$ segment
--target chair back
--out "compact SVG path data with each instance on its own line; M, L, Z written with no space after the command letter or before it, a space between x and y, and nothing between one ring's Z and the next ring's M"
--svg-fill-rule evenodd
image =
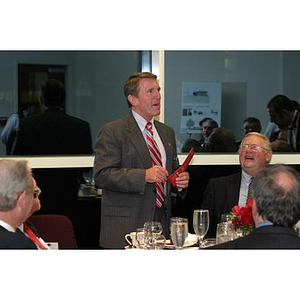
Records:
M67 216L55 214L43 214L39 215L32 215L29 219L37 229L38 233L45 242L57 242L59 249L78 249L74 231L73 225L71 221Z

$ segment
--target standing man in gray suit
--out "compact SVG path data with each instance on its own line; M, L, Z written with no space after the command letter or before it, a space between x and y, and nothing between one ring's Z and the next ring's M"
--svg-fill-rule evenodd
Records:
M176 149L175 133L173 129L163 123L156 121L154 117L160 115L161 101L160 88L157 80L157 76L148 72L139 72L129 77L124 86L124 93L131 111L123 118L106 124L100 129L95 146L95 155L94 170L95 182L103 191L102 195L101 218L100 247L111 249L123 248L126 244L124 235L143 225L146 221L155 220L162 222L164 234L168 236L169 220L171 213L171 184L168 178L179 166ZM151 122L155 144L158 148L161 156L162 166L153 165L147 143L147 132L146 125ZM172 192L179 197L183 197L189 182L189 176L188 172L183 172L176 178L176 187L172 187ZM163 184L163 199L159 205L157 198L157 184Z

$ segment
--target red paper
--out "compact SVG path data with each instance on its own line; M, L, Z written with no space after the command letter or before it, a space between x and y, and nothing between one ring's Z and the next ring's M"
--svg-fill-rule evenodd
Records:
M194 148L192 148L189 152L187 157L186 158L184 162L173 174L169 176L169 179L171 183L175 188L176 184L176 178L183 172L185 172L194 154Z

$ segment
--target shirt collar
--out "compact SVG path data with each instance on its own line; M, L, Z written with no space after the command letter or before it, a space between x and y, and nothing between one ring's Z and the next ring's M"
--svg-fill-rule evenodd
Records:
M16 230L9 224L2 220L0 220L0 225L6 229L7 230L11 232L16 232Z
M256 227L257 228L265 226L272 226L273 224L274 223L270 222L266 221L268 222L263 222L258 224Z
M250 182L253 176L252 176L248 174L243 170L242 169L242 174L243 180L247 181L245 182Z
M132 110L132 113L134 118L138 124L139 127L141 131L144 131L145 128L147 123L149 122L147 121L137 113L136 112ZM153 124L153 118L149 121Z
M24 223L23 223L18 227L20 230L20 231L24 232Z

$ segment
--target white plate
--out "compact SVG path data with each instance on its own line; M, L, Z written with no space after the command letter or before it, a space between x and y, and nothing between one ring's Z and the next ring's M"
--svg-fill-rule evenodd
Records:
M192 234L188 233L188 238L186 242L183 247L185 248L188 247L192 246L197 243L197 239L198 240L196 235L194 234ZM166 244L165 248L169 249L173 249L176 247L172 244L170 244L170 240L166 240Z

